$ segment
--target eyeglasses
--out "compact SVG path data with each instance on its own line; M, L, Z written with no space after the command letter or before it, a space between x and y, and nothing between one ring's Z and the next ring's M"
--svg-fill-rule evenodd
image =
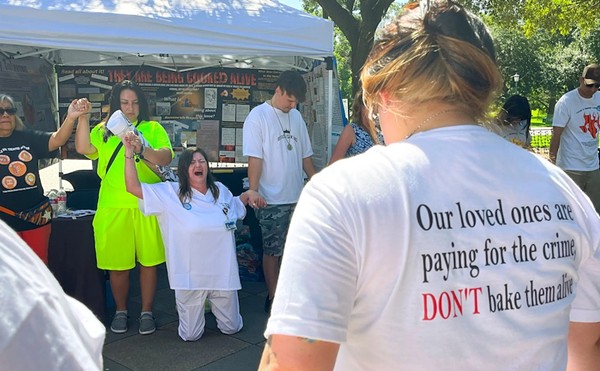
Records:
M4 115L6 113L12 116L16 114L17 110L16 108L0 108L0 116Z
M590 84L585 84L586 87L590 88L595 87L593 88L598 89L600 88L600 84L598 83L594 83Z

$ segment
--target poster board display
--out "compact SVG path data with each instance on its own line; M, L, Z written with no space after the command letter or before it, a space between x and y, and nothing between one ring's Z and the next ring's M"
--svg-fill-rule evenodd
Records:
M175 72L151 66L56 66L59 110L61 116L65 114L72 99L79 98L86 98L92 102L91 126L105 120L109 107L109 97L112 86L126 79L137 82L145 92L149 102L151 119L161 123L168 132L173 146L176 150L189 146L199 146L206 150L211 162L248 162L242 155L242 131L243 123L250 110L271 97L278 77L281 71L271 70L225 68L206 68L183 72ZM76 154L72 137L68 149L68 158L81 158Z
M339 135L344 125L343 107L339 98L339 81L337 77L337 71L333 68L333 77L330 84L328 77L327 63L320 63L315 65L312 71L303 75L307 86L307 93L306 102L300 106L300 110L306 122L313 149L313 162L317 170L324 168L327 164L331 153ZM329 92L332 88L332 123L333 133L331 136L328 131L328 120L327 113Z
M56 66L58 85L58 104L61 117L65 114L72 99L85 97L92 102L91 126L103 121L108 113L110 91L115 84L126 79L137 82L145 92L149 102L151 118L165 126L176 153L184 147L198 146L206 151L211 162L228 163L247 163L247 158L242 154L243 140L243 123L252 108L271 98L281 70L222 68L206 68L180 72L169 71L161 68L141 65L137 66ZM306 101L300 105L299 109L306 123L314 152L313 159L316 168L320 170L327 165L331 141L328 132L327 100L329 89L333 89L334 97L339 97L339 83L334 71L334 79L329 83L326 63L319 63L309 72L304 73L307 89ZM339 99L333 99L333 126L343 127L342 107ZM75 152L74 135L67 145L67 158L84 158ZM177 165L175 159L171 165Z

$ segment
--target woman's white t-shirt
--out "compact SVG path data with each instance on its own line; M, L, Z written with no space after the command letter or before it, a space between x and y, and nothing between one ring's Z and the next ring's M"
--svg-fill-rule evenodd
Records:
M179 184L174 181L152 184L142 184L143 200L140 200L140 208L145 215L156 215L158 220L166 251L166 261L169 281L171 289L192 290L237 290L241 288L236 253L236 249L233 231L227 229L225 224L228 220L233 221L244 218L246 211L245 207L238 197L234 197L222 183L216 182L219 189L219 197L216 203L210 191L204 194L195 190L187 209L178 198Z

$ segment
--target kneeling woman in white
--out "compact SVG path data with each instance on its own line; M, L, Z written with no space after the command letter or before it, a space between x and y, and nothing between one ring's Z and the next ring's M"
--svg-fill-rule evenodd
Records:
M205 333L204 302L208 298L219 329L223 334L232 334L241 330L243 323L240 313L237 292L241 287L236 256L234 234L236 220L244 218L246 213L245 205L249 203L254 207L263 207L266 201L255 191L247 191L236 197L221 183L215 181L209 169L205 152L200 149L187 149L182 152L178 164L179 183L171 182L152 184L140 184L136 172L133 153L135 135L131 134L124 138L126 157L125 175L127 191L141 199L140 207L144 215L157 215L166 251L166 260L170 287L175 290L176 301L179 318L178 335L185 341L196 341Z

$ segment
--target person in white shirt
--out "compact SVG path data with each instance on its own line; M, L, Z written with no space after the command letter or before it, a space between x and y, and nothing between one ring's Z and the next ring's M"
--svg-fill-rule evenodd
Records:
M81 303L65 294L56 279L39 258L17 234L2 221L0 221L0 281L2 285L0 296L0 305L2 309L2 319L0 323L0 369L9 370L103 370L102 351L105 335L105 328L92 312Z
M245 217L246 211L245 207L249 202L252 207L262 207L266 202L256 191L248 190L236 198L221 182L216 182L209 168L206 154L201 148L188 148L181 153L178 164L179 182L164 182L152 184L140 183L137 173L133 153L139 137L132 133L127 133L123 140L125 148L125 178L127 191L140 199L140 210L146 215L156 215L165 247L167 268L170 287L174 290L179 320L178 333L182 340L195 341L203 336L205 323L204 311L207 298L216 318L218 328L225 334L232 334L242 330L243 322L240 313L237 292L241 287L239 276L234 235L237 220Z
M306 93L306 85L302 76L296 71L283 71L278 79L274 95L270 100L252 109L243 124L243 154L248 157L248 177L250 189L257 191L266 199L268 206L255 212L261 229L263 248L263 269L268 293L265 302L265 311L269 314L278 279L280 262L290 220L304 184L304 171L309 179L314 175L315 171L311 157L313 153L306 125L299 111L295 108L299 102L304 102Z
M379 36L363 68L361 78L366 106L380 122L387 146L377 146L358 156L334 163L315 175L303 191L289 229L278 286L265 334L267 339L260 370L564 370L567 366L581 370L598 368L600 329L600 218L583 192L564 172L543 158L512 144L480 125L502 84L493 42L483 22L454 1L433 2L428 10L417 6L396 18ZM573 340L568 342L570 321Z
M600 87L600 64L590 64L584 68L583 72L579 79L579 86L563 95L557 102L554 109L552 138L549 151L550 160L566 172L590 198L597 212L600 213L600 172L599 168L598 135L600 128L600 95L598 91Z

